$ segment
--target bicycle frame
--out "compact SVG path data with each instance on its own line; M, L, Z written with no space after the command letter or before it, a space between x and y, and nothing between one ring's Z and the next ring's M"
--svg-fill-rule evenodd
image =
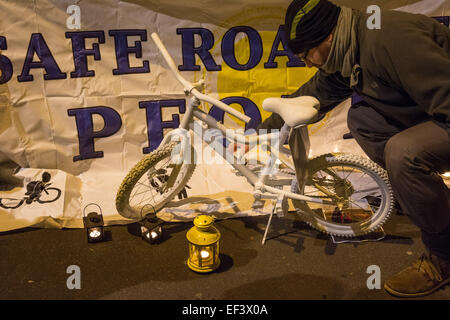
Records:
M241 134L233 133L230 135L229 129L214 118L198 108L200 105L200 101L208 102L247 123L250 121L250 118L218 100L199 92L197 88L198 84L193 84L184 79L178 71L174 62L167 50L156 33L152 33L152 37L177 80L183 85L186 96L192 95L179 128L172 131L164 137L161 145L168 143L174 137L180 137L182 148L180 153L185 155L187 142L185 133L190 129L197 135L202 135L206 129L201 126L202 133L195 130L194 124L195 118L202 123L207 124L209 128L217 129L223 136L239 143L249 145L253 144L259 140L268 141L275 141L274 145L268 144L262 145L270 150L270 158L259 176L249 169L246 165L239 163L238 159L226 148L215 138L210 145L221 157L239 172L246 177L249 183L255 187L253 194L256 200L263 199L277 199L280 197L285 197L297 200L323 204L336 205L332 201L311 197L282 190L267 184L268 177L274 168L278 159L289 168L295 171L294 165L289 157L289 153L286 148L282 147L283 143L288 137L292 129L285 124L279 132L255 136L245 136ZM174 181L182 165L178 163L178 168L174 169L168 181L168 187L170 187L172 181Z

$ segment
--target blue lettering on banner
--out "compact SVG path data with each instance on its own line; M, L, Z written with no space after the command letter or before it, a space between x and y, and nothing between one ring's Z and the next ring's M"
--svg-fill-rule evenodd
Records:
M118 68L113 70L113 75L131 74L138 73L150 73L149 63L147 60L143 61L143 67L130 67L129 58L129 54L134 53L136 58L142 58L142 49L141 42L142 41L147 41L147 34L146 30L110 30L109 33L110 36L114 36L115 42L115 48L117 64ZM140 36L140 41L135 41L135 45L132 47L128 47L128 36Z
M221 71L221 66L217 65L209 51L214 45L214 35L210 30L203 28L179 28L175 31L182 36L182 54L183 64L177 68L181 71L197 71L201 70L200 66L195 64L195 55L197 54L200 58L208 71ZM195 47L195 36L196 34L200 36L202 42L200 46Z
M145 101L139 102L139 108L146 109L147 129L149 143L149 147L144 148L143 151L144 154L149 153L157 148L163 139L163 128L178 128L180 124L179 114L173 114L172 117L172 121L162 121L162 108L167 107L178 107L180 114L184 114L186 110L186 101L183 99L179 99L177 100L167 100L149 101Z
M302 67L306 65L294 54L289 50L277 50L281 42L283 48L287 48L287 46L284 35L284 25L279 27L279 28L273 43L271 51L268 60L264 65L264 68L277 68L278 64L275 62L275 58L279 56L287 56L289 60L286 64L286 67Z
M13 72L13 67L11 62L10 59L5 56L0 54L0 73L1 71L0 80L0 84L3 84L7 82L11 79ZM1 36L0 37L0 50L7 50L7 45L6 38Z
M39 33L33 33L30 40L29 45L27 52L21 75L18 76L18 81L21 82L29 81L33 81L33 76L29 74L31 68L44 68L46 72L44 75L44 79L47 80L64 79L67 77L66 73L61 72L61 71L55 60L52 55L50 50L47 45L43 36ZM40 60L41 61L37 62L32 61L35 53Z
M119 131L122 125L120 114L112 108L104 106L86 108L68 109L68 115L75 117L78 134L79 148L79 154L73 157L73 161L103 157L103 152L95 150L95 139L108 137ZM261 37L257 30L247 26L239 26L228 29L222 38L221 49L222 59L230 68L241 71L249 70L256 67L261 61L264 49ZM197 55L208 71L222 71L221 65L216 64L210 51L215 46L214 34L206 28L177 28L176 33L181 35L182 53L183 64L177 67L181 71L198 71L202 69L195 62ZM150 64L148 60L144 60L137 66L130 66L130 55L138 59L142 59L142 42L147 40L147 31L142 29L126 29L124 30L109 30L108 35L114 38L117 68L112 70L113 75L144 73L150 73ZM61 71L48 46L42 34L38 33L33 33L30 38L21 74L17 76L18 82L33 81L34 77L30 73L31 69L43 69L43 80L66 79L68 75ZM149 153L158 147L163 138L165 128L177 128L180 124L180 114L174 114L171 121L162 121L162 109L166 107L178 107L179 113L184 114L186 110L186 101L182 99L172 100L145 101L139 102L139 108L146 110L147 132L149 143L148 147L143 148L143 153ZM96 61L101 60L100 45L105 43L105 31L86 31L66 32L65 37L71 40L74 65L74 71L70 73L72 78L95 76L95 72L89 69L87 56L92 56ZM280 26L274 39L268 59L263 65L266 69L279 67L275 59L281 56L288 57L286 67L301 67L305 65L288 49L284 37L283 26ZM233 96L222 99L223 103L230 104L236 103L241 105L245 114L251 118L251 122L245 125L245 130L255 129L261 122L260 110L253 101L245 97ZM250 54L247 62L243 63L239 62L236 56L235 42L239 33L243 33L248 40ZM6 56L0 53L0 84L4 84L12 78L13 72L13 62ZM224 122L224 111L214 106L210 109L209 114L219 121ZM101 116L105 124L102 130L94 131L93 118L94 113ZM0 36L0 50L8 50L6 37ZM434 18L448 27L450 18L446 16ZM362 98L355 93L352 97L352 105ZM86 48L86 39L94 39L93 43L91 48ZM128 42L130 37L139 37L130 47ZM196 45L196 40L200 40Z
M250 129L256 129L261 122L261 116L260 111L256 105L253 101L247 98L238 96L230 96L232 97L227 97L221 100L224 103L229 105L235 103L241 105L244 111L244 114L251 118L250 122L245 124L245 129L246 131ZM217 107L214 106L210 109L208 114L214 118L222 123L224 122L224 117L225 111Z
M245 124L245 132L248 132L248 130L256 129L261 122L261 115L259 110L255 103L249 99L244 97L236 96L232 96L220 100L229 105L233 103L236 103L242 106L244 113L251 118L250 122ZM215 106L210 109L208 114L223 124L224 120L225 111ZM229 142L226 138L222 138L222 143L224 147L228 147L227 146Z
M66 32L65 34L66 38L70 38L72 42L72 47L75 71L70 73L72 78L87 77L91 77L95 76L95 72L92 70L88 70L87 60L87 56L90 55L94 56L94 60L101 60L99 45L105 43L105 38L104 31L84 31L80 32ZM99 43L94 43L93 42L92 49L86 49L85 44L86 46L85 39L87 38L96 38Z
M250 27L244 26L237 26L239 27L234 27L228 30L225 34L222 41L222 56L224 61L232 68L236 70L243 71L251 69L258 65L262 57L263 53L263 47L261 38L258 32L254 29ZM235 56L235 38L238 33L244 33L248 36L250 51L250 56L248 62L245 64L240 64L237 60Z
M450 21L450 16L441 16L439 17L432 17L435 19L439 22L443 24L448 27L449 27Z
M223 60L232 68L236 70L249 70L257 66L262 57L263 49L262 40L257 30L247 26L239 26L229 29L224 35L221 46ZM199 56L208 71L221 71L221 66L216 63L210 52L214 45L214 34L207 28L179 28L175 31L182 36L182 52L183 64L178 67L180 71L197 71L201 70L200 66L195 64L195 55ZM147 35L146 30L124 29L126 30L110 30L109 35L114 37L117 68L112 70L114 75L118 75L138 73L150 73L149 61L144 60L142 66L130 67L129 55L133 53L137 59L142 58L142 41L147 41ZM61 71L41 33L32 33L24 62L22 72L18 77L18 82L34 81L33 76L29 74L32 68L45 68L44 80L67 79L67 74ZM76 32L66 32L64 37L71 39L75 71L71 72L71 78L95 76L95 72L88 69L87 56L93 56L95 60L101 60L99 45L105 43L105 31L78 31ZM277 68L278 64L274 60L280 56L287 56L289 60L285 67L301 67L305 65L287 48L284 37L283 26L280 26L274 39L268 60L264 65L264 68ZM235 40L238 33L245 33L249 40L250 56L247 64L242 64L237 61L235 54ZM0 84L5 83L11 79L13 67L10 59L0 54L0 66L2 73L0 77ZM438 16L432 17L449 28L450 16ZM85 41L88 37L99 40L90 49L86 48ZM139 36L141 41L135 41L135 46L128 46L127 40L131 36ZM6 37L0 37L1 50L6 50ZM195 47L195 35L200 36L201 42L200 46ZM33 61L34 54L38 57L40 61ZM284 50L278 50L281 44Z
M111 136L117 132L118 132L122 125L121 117L117 111L109 107L101 106L73 109L68 109L68 116L75 116L76 124L78 133L79 149L79 155L73 157L74 162L81 160L96 158L103 158L103 151L95 151L94 140L96 138L102 138ZM94 131L93 118L91 117L95 114L100 115L104 121L104 126L102 130L98 131Z

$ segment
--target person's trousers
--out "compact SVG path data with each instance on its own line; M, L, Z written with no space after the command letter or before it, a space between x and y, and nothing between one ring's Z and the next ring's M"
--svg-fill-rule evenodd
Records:
M365 153L375 162L387 170L396 200L415 225L421 229L423 242L429 252L443 259L450 260L450 191L439 174L450 170L450 140L446 130L431 121L426 121L403 130L389 122L379 113L367 104L363 103L350 108L347 120L351 133Z

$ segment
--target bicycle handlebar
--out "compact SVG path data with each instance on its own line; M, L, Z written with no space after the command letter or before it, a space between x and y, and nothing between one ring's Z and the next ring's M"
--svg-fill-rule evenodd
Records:
M175 63L164 45L156 33L152 33L151 36L153 40L159 49L162 55L166 61L171 71L179 82L184 86L185 90L192 94L199 99L210 103L218 107L224 111L238 118L246 123L250 122L251 118L236 110L232 108L228 105L214 98L207 95L201 93L196 89L194 85L182 77L175 64Z

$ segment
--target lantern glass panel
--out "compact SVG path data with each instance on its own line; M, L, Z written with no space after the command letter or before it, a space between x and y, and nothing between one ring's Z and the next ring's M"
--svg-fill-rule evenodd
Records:
M211 245L205 246L195 245L191 243L189 245L190 262L194 265L199 268L209 268L215 265L218 260L218 242Z
M104 236L104 231L102 226L98 227L88 228L87 230L88 242L98 242L103 240Z
M100 229L98 228L94 228L90 229L90 230L89 234L91 238L98 238L101 234Z

